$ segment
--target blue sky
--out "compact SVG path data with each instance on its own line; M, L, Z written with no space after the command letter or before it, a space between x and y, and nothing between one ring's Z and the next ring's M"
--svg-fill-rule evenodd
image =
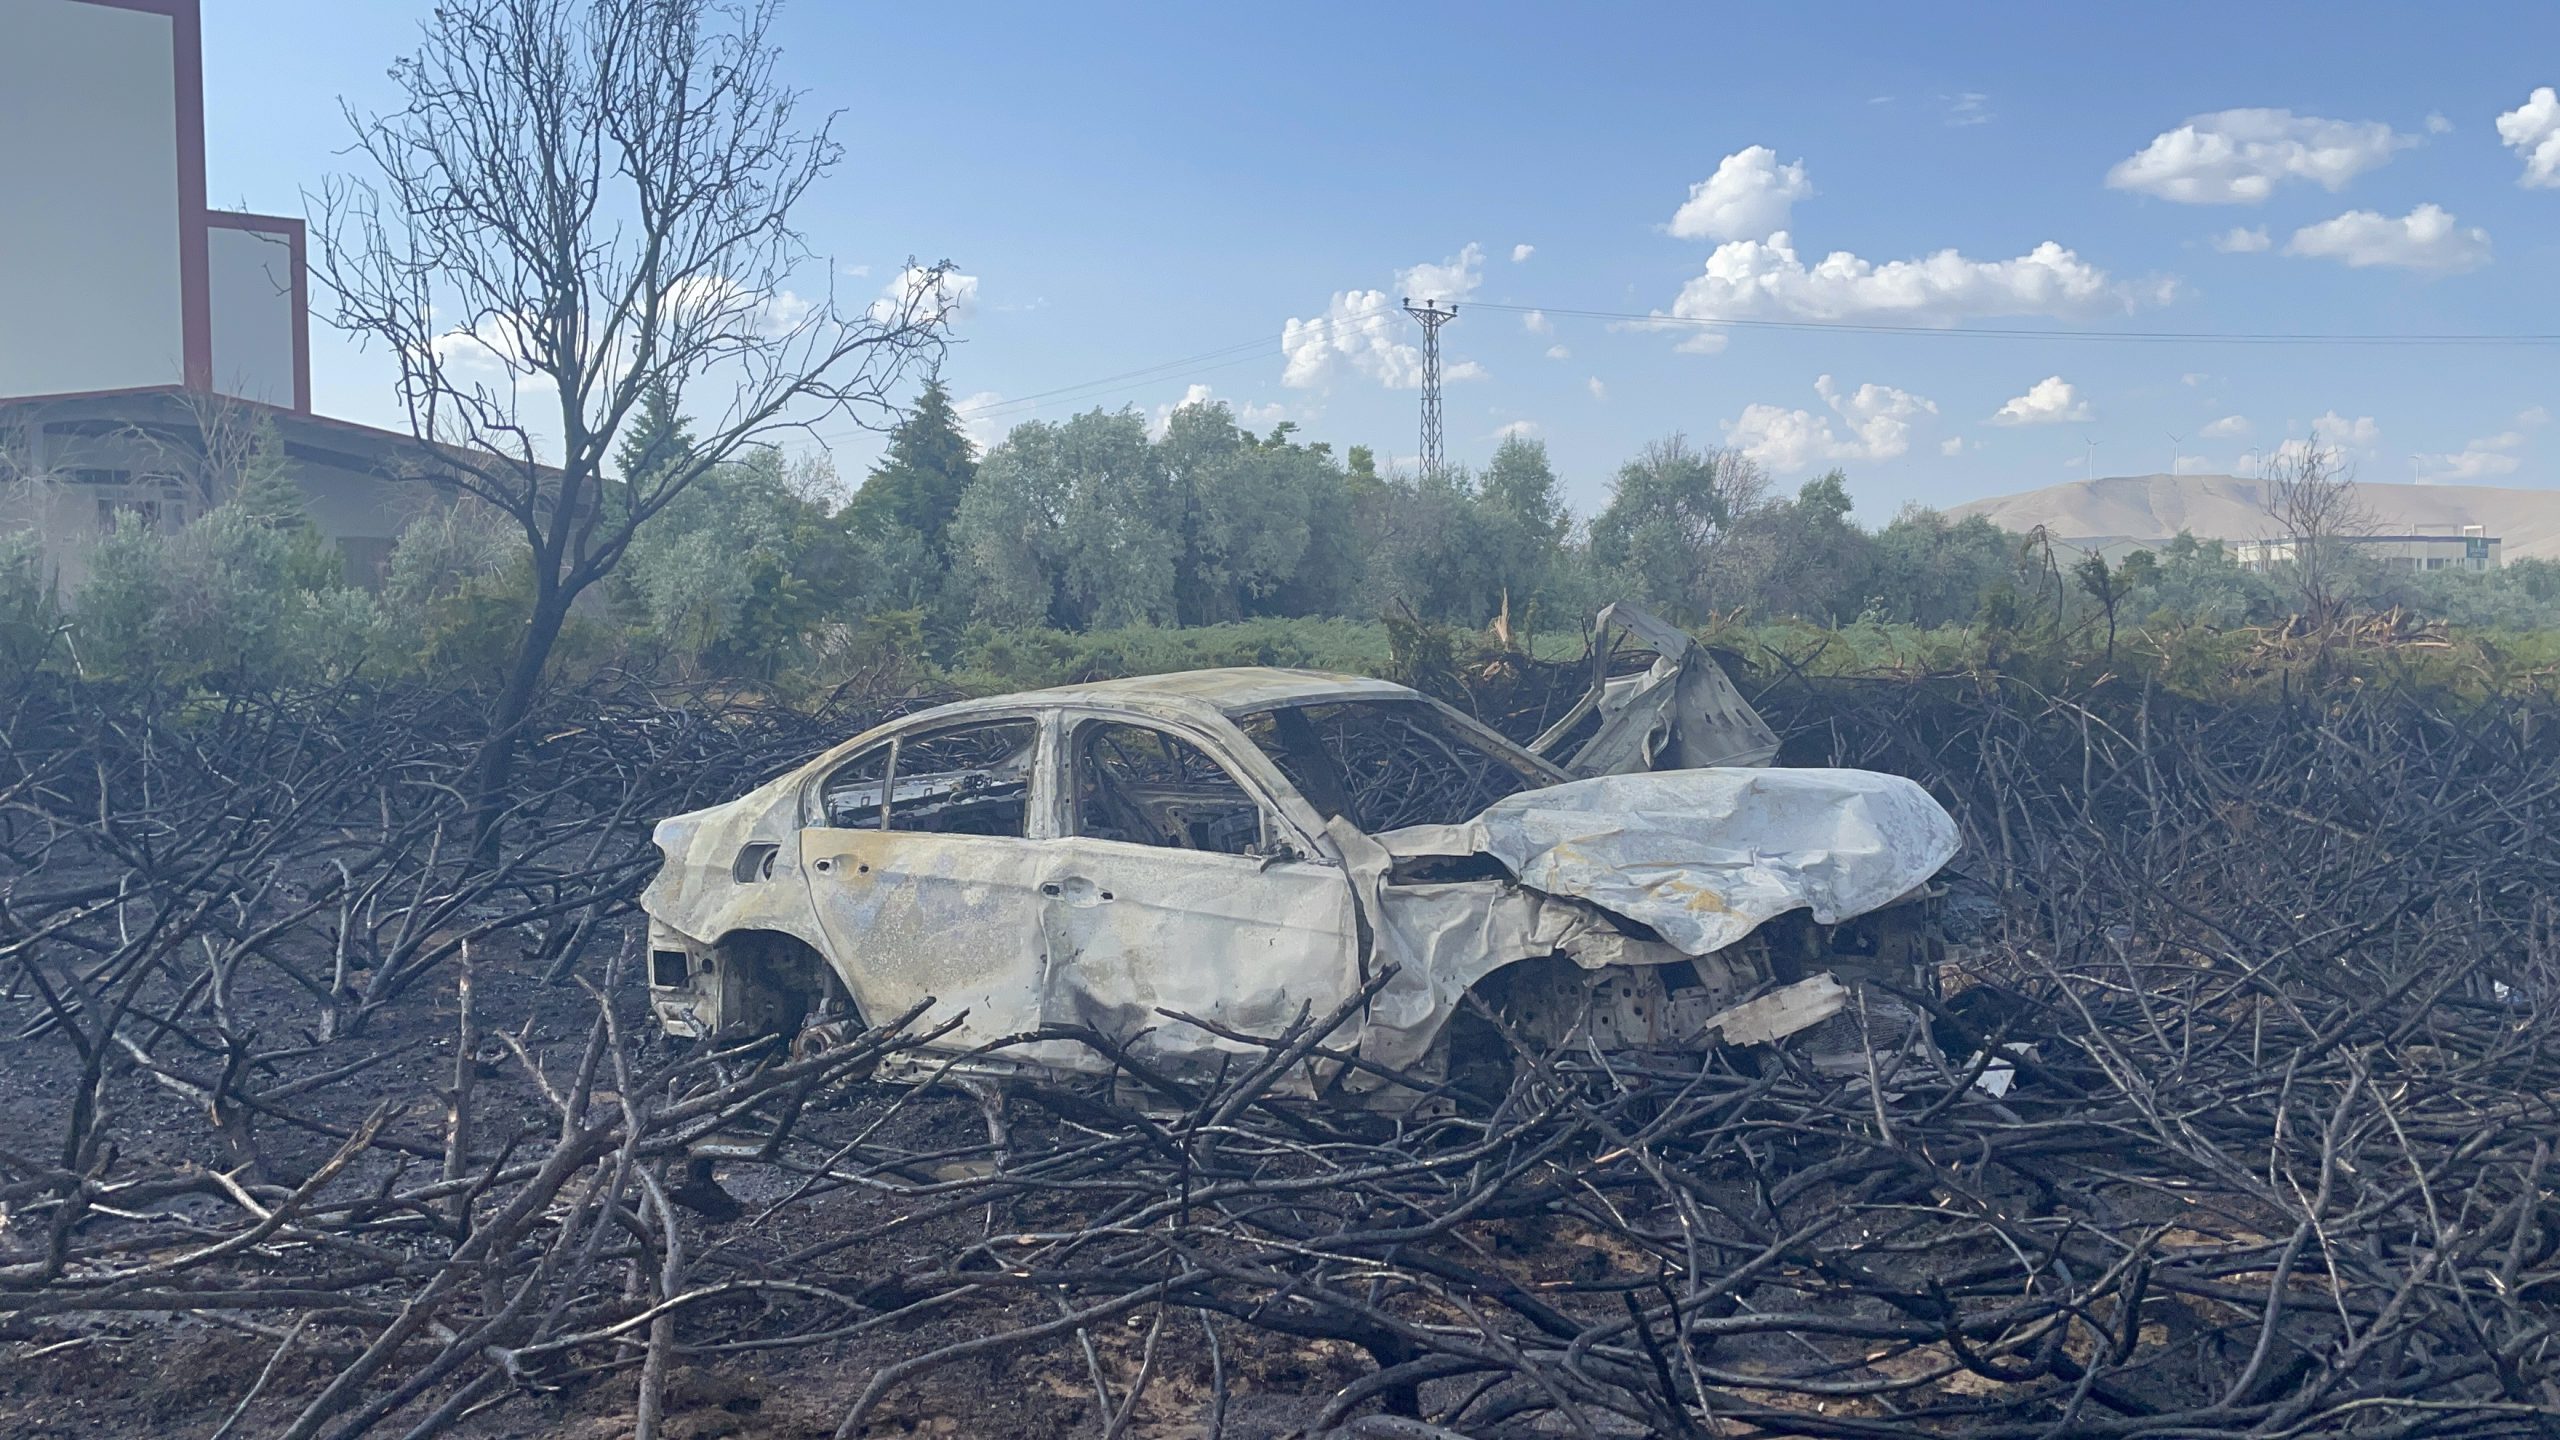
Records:
M1837 463L1870 521L1911 500L1940 505L2097 474L2232 470L2319 427L2369 480L2560 484L2560 346L2097 343L2089 333L2560 334L2560 106L2534 92L2560 82L2560 7L2541 4L2024 6L975 6L940 12L798 0L777 24L786 75L838 120L848 157L798 218L846 292L866 296L910 256L951 259L976 285L945 373L983 428L1127 403L1152 414L1204 386L1258 425L1288 417L1309 436L1409 460L1416 448L1411 321L1363 307L1421 284L1462 304L1445 336L1450 456L1478 464L1509 425L1546 439L1579 509L1600 503L1610 471L1646 440L1674 431L1751 450L1788 486ZM423 3L212 0L205 18L209 182L213 203L288 214L347 160L339 103L385 104L384 64L412 41ZM315 403L328 414L393 424L386 365L315 327ZM1775 321L1828 328L1723 328L1569 316L1564 310ZM829 428L838 466L858 477L877 442ZM1983 338L1979 329L2064 331L2060 337Z

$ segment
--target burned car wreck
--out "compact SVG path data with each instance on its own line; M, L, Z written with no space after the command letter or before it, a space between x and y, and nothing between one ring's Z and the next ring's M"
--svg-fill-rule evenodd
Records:
M1650 672L1611 681L1539 743L1571 750L1566 763L1635 771L1582 777L1433 700L1384 680L1250 667L1111 681L946 705L881 726L732 802L664 820L655 834L665 865L648 890L651 1006L677 1035L793 1030L811 1020L883 1021L922 1006L947 1073L978 1077L1106 1075L1120 1064L1079 1034L1106 1036L1128 1059L1175 1077L1266 1054L1251 1042L1372 993L1328 1043L1376 1067L1309 1062L1284 1089L1394 1104L1379 1071L1439 1079L1470 990L1528 1041L1642 1052L1764 1042L1839 1016L1859 978L1906 978L1935 960L1927 884L1957 849L1955 823L1918 784L1872 771L1762 768L1776 744L1710 659L1670 631ZM1704 749L1741 763L1660 770Z

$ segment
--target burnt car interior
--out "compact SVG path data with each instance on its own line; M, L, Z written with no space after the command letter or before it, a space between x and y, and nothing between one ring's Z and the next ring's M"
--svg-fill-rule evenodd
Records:
M820 787L827 824L835 828L1010 837L1025 836L1037 730L1032 719L1016 718L972 723L893 739L857 753L829 774Z
M1211 756L1181 738L1134 723L1094 720L1078 725L1072 741L1076 835L1239 856L1254 853L1262 837L1262 806Z
M1490 746L1423 699L1355 699L1271 708L1238 717L1239 726L1282 770L1312 806L1328 818L1342 818L1371 835L1418 824L1464 822L1497 801L1525 789L1555 783L1562 776L1544 772L1533 760Z

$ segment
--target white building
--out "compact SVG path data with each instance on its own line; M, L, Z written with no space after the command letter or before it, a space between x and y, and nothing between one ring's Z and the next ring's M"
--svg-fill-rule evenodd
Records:
M78 584L88 543L120 511L175 528L219 501L200 465L205 415L271 417L318 525L341 544L357 579L372 577L405 519L435 499L408 436L312 415L305 227L300 219L210 210L206 198L199 0L0 0L0 361L0 530L36 528L66 590Z
M2502 562L2502 541L2478 524L2435 530L2335 536L2338 543L2352 546L2358 553L2373 556L2389 571L2408 573L2448 570L2483 572L2498 569ZM2232 545L2233 558L2243 567L2261 572L2293 560L2297 544L2291 538L2240 540Z

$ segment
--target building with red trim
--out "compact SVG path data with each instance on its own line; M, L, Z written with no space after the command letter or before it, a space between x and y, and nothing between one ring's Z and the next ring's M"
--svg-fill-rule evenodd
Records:
M220 433L258 415L273 421L317 525L340 544L356 579L377 577L402 524L437 498L409 436L312 414L305 224L301 219L213 210L207 206L199 0L0 0L0 276L0 530L34 528L66 592L78 585L93 538L125 513L174 529L218 502Z

